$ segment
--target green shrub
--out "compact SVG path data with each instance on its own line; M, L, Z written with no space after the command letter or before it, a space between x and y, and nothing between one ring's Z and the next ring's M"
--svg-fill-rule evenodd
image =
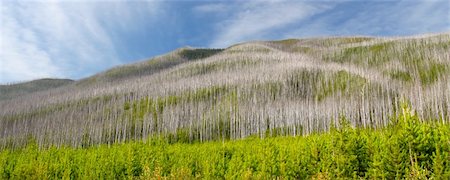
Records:
M376 130L372 129L354 128L343 116L337 127L331 128L330 132L321 134L313 134L302 137L288 137L284 136L261 139L253 137L242 140L225 140L203 143L193 142L187 144L189 136L186 130L181 130L171 136L179 138L173 141L168 141L164 138L154 138L146 141L107 145L92 146L85 148L75 148L67 147L40 149L34 143L30 143L26 148L14 150L4 150L0 152L0 179L122 179L175 178L190 179L195 178L218 179L276 179L280 178L293 179L307 179L311 178L334 179L364 178L377 179L419 179L423 178L436 179L450 179L450 124L438 122L424 122L405 104L398 116L393 116L391 126ZM221 136L226 135L223 131Z

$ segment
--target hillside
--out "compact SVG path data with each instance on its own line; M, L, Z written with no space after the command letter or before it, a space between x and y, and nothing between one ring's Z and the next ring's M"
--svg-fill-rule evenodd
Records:
M450 33L433 35L395 38L361 37L340 37L259 41L238 44L225 49L204 49L182 48L170 53L137 63L114 68L82 80L51 85L15 87L7 93L0 93L0 148L15 148L25 146L32 138L41 148L51 145L81 147L146 139L153 137L165 137L177 142L200 142L212 140L241 139L249 136L266 137L281 135L305 135L329 130L333 126L339 126L339 117L346 117L353 126L378 129L389 124L391 117L400 113L400 103L407 101L421 119L450 122Z
M8 85L0 85L0 100L12 99L21 96L28 94L51 89L66 85L67 85L73 82L73 80L67 79L37 79L39 80L35 80L27 82Z

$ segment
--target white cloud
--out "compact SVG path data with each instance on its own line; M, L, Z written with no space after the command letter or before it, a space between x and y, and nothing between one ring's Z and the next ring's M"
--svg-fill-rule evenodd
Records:
M304 26L298 27L285 34L283 38L296 37L315 36L338 35L410 35L434 32L448 31L450 27L450 18L445 18L446 14L450 14L450 2L442 0L422 1L416 0L414 1L382 1L352 2L346 2L355 5L347 7L346 5L338 7L341 9L334 9L326 13L319 18L309 20Z
M2 2L0 15L1 25L0 36L1 40L0 59L0 83L29 80L46 77L68 77L79 78L121 63L119 59L113 37L115 31L134 28L133 19L145 17L151 19L158 9L157 3L139 2L141 4L110 2L64 2L51 1L47 2Z
M258 39L268 39L296 38L314 36L345 35L410 35L431 32L448 31L450 27L450 3L445 0L384 1L371 0L367 1L352 0L352 1L343 0L331 1L281 1L256 1L238 4L227 5L227 7L220 7L224 4L210 4L196 8L198 13L206 13L213 12L217 9L226 9L228 14L232 14L228 19L220 20L216 26L216 35L210 44L211 47L225 47L240 42Z
M35 45L38 38L35 32L30 29L26 28L16 19L12 15L17 12L12 11L8 4L4 4L6 5L1 7L1 30L1 38L0 61L0 82L15 81L31 79L38 77L47 77L57 75L59 75L59 69L51 64L50 55Z
M208 4L205 4L194 7L194 12L201 13L220 13L228 11L232 6L226 4L220 3L212 3Z
M224 47L239 42L262 37L267 34L289 25L298 23L305 19L330 8L332 5L316 4L310 2L292 1L258 1L237 5L233 9L237 9L233 17L218 24L218 36L213 41L210 46L215 47Z

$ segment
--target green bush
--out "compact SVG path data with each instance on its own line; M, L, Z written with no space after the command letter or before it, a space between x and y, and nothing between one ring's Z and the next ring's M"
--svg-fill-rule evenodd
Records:
M188 142L188 136L186 131L180 130L176 134L180 141L173 139L169 141L163 137L146 141L107 145L93 146L87 148L55 147L40 150L35 143L30 143L26 148L14 150L4 150L0 152L0 179L135 179L162 178L191 179L195 178L210 179L307 179L311 178L328 179L368 178L373 179L420 179L424 178L437 179L450 179L450 125L445 123L432 121L424 122L408 107L404 106L400 114L392 118L392 122L388 127L376 130L372 129L355 128L343 117L337 127L332 127L329 133L313 134L301 137L290 137L284 136L261 139L253 136L243 140L184 143L179 142Z

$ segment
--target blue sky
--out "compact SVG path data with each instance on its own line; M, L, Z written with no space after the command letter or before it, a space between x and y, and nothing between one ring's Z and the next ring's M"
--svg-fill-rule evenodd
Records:
M182 46L220 48L244 41L255 40L266 40L323 36L346 35L394 36L399 36L450 31L450 0L406 0L402 1L386 0L286 1L281 0L273 1L128 1L66 1L0 1L0 84L50 77L80 79L118 65L144 60L154 56L166 53Z

